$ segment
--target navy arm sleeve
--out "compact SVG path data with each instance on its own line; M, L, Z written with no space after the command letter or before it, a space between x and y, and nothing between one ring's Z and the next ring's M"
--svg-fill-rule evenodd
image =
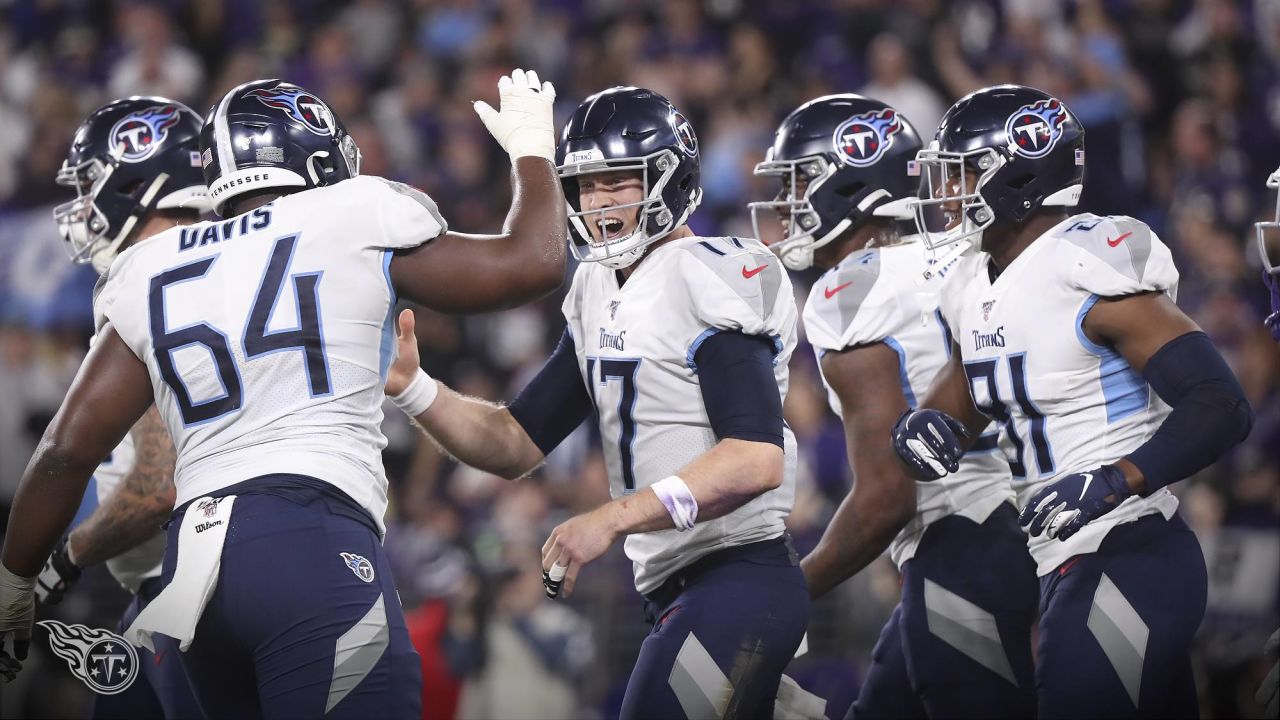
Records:
M508 408L512 415L544 455L548 454L587 418L594 407L579 369L573 339L566 329L553 353L537 374L520 392Z
M696 350L695 359L703 399L713 431L718 439L730 438L775 444L784 447L783 432L782 400L773 369L775 350L773 341L766 337L725 330L710 337Z
M1253 412L1241 386L1205 333L1197 331L1180 336L1161 347L1147 362L1143 375L1156 394L1173 408L1154 435L1127 457L1143 472L1147 494L1191 475L1219 459L1227 450L1247 437L1253 423Z

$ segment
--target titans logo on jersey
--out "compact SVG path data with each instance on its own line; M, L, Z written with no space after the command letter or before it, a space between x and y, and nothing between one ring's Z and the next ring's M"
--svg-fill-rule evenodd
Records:
M833 136L833 143L838 157L847 164L858 167L865 167L873 164L880 159L892 144L894 136L901 131L902 125L898 120L896 112L890 108L882 111L872 111L854 116L837 127Z
M166 138L168 129L177 124L181 114L175 105L157 105L127 115L119 120L112 128L109 134L109 149L111 154L123 162L134 163L142 161L150 157Z

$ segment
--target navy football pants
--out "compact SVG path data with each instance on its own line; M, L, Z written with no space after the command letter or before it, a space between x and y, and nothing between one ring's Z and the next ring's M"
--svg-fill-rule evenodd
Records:
M1040 693L1039 714L1041 718L1096 717L1138 717L1197 718L1198 703L1190 656L1191 642L1206 610L1207 576L1203 555L1196 537L1177 514L1167 522L1162 515L1150 515L1111 530L1096 553L1074 557L1040 580L1042 610L1037 678Z
M202 616L188 652L178 653L201 705L209 718L421 718L421 661L410 642L392 576L377 534L361 521L333 513L319 498L305 505L269 494L240 494L236 499L223 550L218 585ZM165 583L173 576L180 522L171 523L164 567ZM347 553L367 559L373 571L369 582L361 577L340 553Z
M154 636L155 652L135 647L142 675L122 692L111 695L95 694L92 716L96 720L155 718L201 718L202 714L176 653L177 643L171 638L158 634ZM146 605L157 596L164 585L160 578L152 578L144 581L128 606L117 627L117 631L121 636Z
M1017 512L1011 504L1002 504L982 525L955 515L935 521L926 530L914 556L902 566L902 598L873 649L872 665L848 718L895 718L1032 717L1036 711L1036 696L1030 638L1036 612L1037 592L1035 566L1026 548L1026 536L1017 525Z
M785 539L780 538L719 551L684 568L646 598L645 613L653 628L643 643L624 697L620 716L623 720L719 717L771 719L781 675L800 644L809 619L809 593L794 553Z

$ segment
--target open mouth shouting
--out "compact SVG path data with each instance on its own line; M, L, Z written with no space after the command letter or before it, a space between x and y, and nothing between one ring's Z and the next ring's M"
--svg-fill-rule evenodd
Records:
M598 232L598 236L602 241L607 242L617 239L625 234L625 223L621 218L607 216L603 216L596 221L596 227Z

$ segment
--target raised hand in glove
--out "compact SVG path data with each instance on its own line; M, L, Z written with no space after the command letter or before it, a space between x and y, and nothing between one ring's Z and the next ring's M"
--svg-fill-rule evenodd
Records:
M549 81L540 83L536 72L516 69L508 76L502 77L499 82L500 109L496 110L485 101L474 102L474 109L486 127L512 159L526 156L539 157L554 162L556 142L552 108L556 95L554 87Z

